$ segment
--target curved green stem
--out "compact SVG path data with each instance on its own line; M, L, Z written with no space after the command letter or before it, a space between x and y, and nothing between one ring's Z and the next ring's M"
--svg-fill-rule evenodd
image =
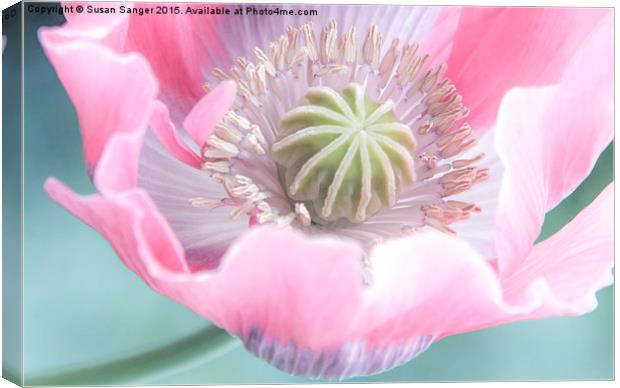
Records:
M194 334L175 342L148 352L103 364L71 370L65 372L48 374L32 377L25 376L25 385L34 386L47 385L62 386L73 385L100 385L137 384L155 381L167 376L179 373L203 364L222 355L239 346L241 342L235 339L223 330L216 327L209 327Z

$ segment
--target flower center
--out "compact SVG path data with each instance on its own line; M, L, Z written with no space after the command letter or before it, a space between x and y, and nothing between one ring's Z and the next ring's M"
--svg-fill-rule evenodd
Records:
M353 223L362 222L382 208L393 206L398 193L413 183L415 175L413 157L415 142L411 129L396 118L393 100L388 100L380 104L365 97L362 85L352 83L339 92L326 86L310 88L299 105L285 114L280 122L277 141L272 146L273 155L280 169L280 174L289 197L295 201L303 201L315 222L324 223L344 218Z
M238 85L238 97L202 150L205 161L202 168L225 189L227 198L191 198L193 206L232 206L231 218L248 215L250 224L273 224L298 228L308 233L328 233L358 240L367 248L382 239L411 233L429 226L447 233L457 233L449 226L482 210L460 195L488 178L488 169L475 166L485 155L475 151L476 141L474 133L467 123L459 123L468 113L457 90L443 75L445 65L432 66L428 55L419 54L417 43L401 44L396 37L389 46L383 46L383 36L376 26L370 27L358 42L354 26L339 35L336 23L332 20L322 28L317 36L312 23L287 27L285 33L269 44L268 52L254 48L255 62L240 56L227 73L217 68L205 85L208 92L216 82L233 79Z

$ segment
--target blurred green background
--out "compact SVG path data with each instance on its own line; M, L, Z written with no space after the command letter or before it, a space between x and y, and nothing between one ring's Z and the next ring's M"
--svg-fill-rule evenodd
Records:
M54 175L80 193L95 192L85 173L75 111L40 46L36 36L38 27L63 23L63 18L57 15L44 16L26 14L25 33L25 170L24 363L25 385L114 384L222 384L311 382L281 372L245 351L239 342L182 306L155 293L123 265L103 238L49 199L42 190L45 179ZM377 376L350 379L357 382L411 381L613 379L613 293L610 287L598 293L599 306L593 313L579 317L566 317L516 323L471 333L449 337L431 346L429 350L409 363ZM569 220L612 180L613 144L601 156L593 173L574 194L548 215L542 237L557 230ZM4 74L17 74L17 63L4 61Z
M21 175L20 164L20 152L15 152L21 149L21 113L18 102L20 99L21 77L18 71L20 64L21 34L20 4L8 8L2 12L3 26L3 35L11 36L11 44L7 46L3 55L3 68L11 67L11 71L4 71L2 87L3 104L2 125L2 172L3 176L2 195L3 212L2 217L3 230L2 255L3 259L2 276L2 351L3 357L2 376L14 382L21 381L21 362L22 358L21 345L21 305L22 291L21 261L20 257L22 224L20 218L22 192L19 184Z

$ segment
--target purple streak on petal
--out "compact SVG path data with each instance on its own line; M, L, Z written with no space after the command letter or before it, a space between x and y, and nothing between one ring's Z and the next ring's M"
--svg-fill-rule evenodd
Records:
M255 326L245 335L240 335L246 349L279 369L291 374L317 379L336 380L342 380L349 377L377 374L402 364L417 356L426 350L434 340L431 336L420 337L406 343L400 343L387 347L375 347L369 350L364 342L347 343L340 347L316 351L306 348L301 349L292 341L283 346L277 339L265 339L262 330Z

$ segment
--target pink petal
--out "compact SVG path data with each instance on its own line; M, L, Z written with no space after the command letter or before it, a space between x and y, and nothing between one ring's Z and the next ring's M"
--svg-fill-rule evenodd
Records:
M553 304L540 309L534 315L535 317L553 314L582 314L593 310L597 305L595 292L604 287L611 284L613 280L611 271L614 265L614 184L610 183L598 197L559 232L535 246L530 254L515 273L503 280L506 299L513 303L519 303L526 295L521 291L538 279L544 279L550 290L556 299Z
M405 362L425 349L431 342L447 335L465 332L516 320L570 313L582 313L591 310L594 292L609 282L609 269L612 262L609 218L602 223L596 222L585 231L583 222L593 218L597 221L608 209L611 197L608 191L566 228L555 243L532 255L523 274L507 282L506 299L495 270L463 241L435 232L420 234L408 239L394 240L380 246L369 256L372 275L362 269L362 252L354 245L328 237L308 238L297 232L262 227L254 228L232 246L214 276L196 274L182 283L159 277L159 290L241 338L249 350L289 373L333 379L379 372ZM541 265L543 257L552 253L558 257L550 266ZM565 253L558 250L567 239L574 240ZM591 276L575 277L576 272L588 270ZM573 286L577 287L573 297L567 292ZM603 238L594 238L603 228Z
M234 100L236 95L236 83L233 81L223 81L208 94L203 97L192 109L186 118L183 124L189 135L201 148L214 130L216 125L222 118Z
M525 86L544 85L557 82L563 74L566 65L590 34L603 19L609 19L614 12L609 9L566 8L536 8L464 7L462 12L458 28L454 36L452 52L447 62L448 68L446 75L456 86L463 99L464 103L471 111L468 121L479 130L487 130L495 120L500 102L507 91L514 86ZM608 34L613 34L609 28Z
M64 14L67 19L67 23L60 27L42 28L45 31L54 31L52 39L58 43L63 42L67 43L72 41L83 40L98 42L116 51L120 51L124 47L129 23L129 17L127 14L113 13L113 14L85 12L79 13L74 10L78 6L82 6L85 10L87 6L101 7L101 4L84 2L66 2L62 5L68 7L73 7L73 12L67 12ZM104 6L117 6L123 3L109 3Z
M580 184L591 171L599 155L613 139L614 127L614 96L613 81L614 77L613 46L613 17L609 13L603 22L598 26L567 68L552 106L545 116L543 124L544 131L548 136L545 140L556 145L546 150L548 163L546 175L549 208L554 207Z
M433 26L431 31L426 36L422 43L420 53L429 53L432 66L447 62L451 52L455 34L459 25L462 9L462 7L443 7Z
M85 159L88 168L91 173L97 164L108 140L115 133L131 133L143 130L147 124L157 92L157 83L147 63L140 57L134 54L120 55L100 45L87 41L60 43L55 39L56 34L55 30L41 30L40 39L46 52L77 111L80 129L82 133Z
M185 13L188 4L141 3L133 6L144 8L167 7L178 7L182 12L175 14L169 9L170 13L164 14L132 15L125 50L140 53L150 64L161 85L162 99L171 109L175 122L179 121L205 93L203 86L205 81L204 72L209 71L211 67L211 58L223 55L221 37L215 33L215 23L222 16L212 15L190 15ZM195 8L202 8L202 5L196 5Z
M251 15L241 18L228 16L187 14L186 7L203 8L202 5L144 3L131 6L142 8L164 7L168 10L168 14L155 14L135 15L118 14L71 13L65 26L54 28L58 40L96 40L118 51L139 53L149 62L161 86L160 97L170 109L174 122L179 123L192 107L204 94L204 78L216 65L227 71L236 57L249 55L257 46L267 53L269 43L284 33L288 25L298 26L311 20L321 25L334 18L344 29L353 24L364 31L373 24L379 25L387 42L397 37L409 41L420 41L427 33L433 23L438 8L427 7L407 8L405 13L399 6L384 7L379 12L359 12L360 7L351 6L337 8L321 6L311 7L291 7L307 10L311 8L318 10L318 17L278 17L266 26L261 15ZM98 3L68 2L69 6L102 6ZM178 7L182 12L175 14L174 7ZM117 7L126 3L109 3ZM237 39L223 41L230 36ZM274 9L279 6L265 6Z
M41 29L55 33L48 38L56 43L85 40L98 42L118 52L132 52L140 54L149 62L161 86L161 97L171 109L177 122L204 94L204 82L203 73L211 68L211 56L222 56L223 52L214 25L220 16L208 15L185 15L186 8L195 6L181 4L143 3L138 4L118 3L66 2L65 6L102 7L116 7L117 11L120 6L150 9L157 7L180 7L184 11L176 14L170 8L168 14L159 14L151 13L142 15L122 13L118 12L113 14L82 12L67 12L67 23L59 27Z
M183 254L170 229L146 196L137 190L121 194L80 198L52 179L45 185L49 195L107 237L125 263L157 291L187 306L243 340L249 350L287 372L307 376L335 379L379 372L405 362L426 349L432 341L445 336L521 319L569 313L582 313L593 307L593 292L609 282L609 269L613 262L611 228L611 189L607 191L561 232L529 257L523 270L505 282L505 294L494 270L464 241L436 232L419 234L407 239L393 240L378 247L369 257L371 273L362 265L363 253L357 245L328 237L307 237L299 232L268 227L253 228L229 249L217 270L191 273L184 266ZM550 254L557 257L547 265L545 260Z
M158 139L167 150L179 160L187 164L196 168L200 168L202 164L200 157L188 147L188 145L180 138L174 125L170 119L169 111L166 105L157 100L150 121L151 126Z
M143 191L136 189L119 193L108 193L104 195L94 195L83 197L77 195L57 180L50 178L45 182L45 189L50 197L103 235L126 265L135 272L150 285L155 286L150 280L157 273L183 273L189 271L183 259L183 251L171 230L150 199Z
M508 93L501 105L496 131L496 146L499 154L503 157L506 168L505 180L500 195L497 223L496 246L500 260L499 264L502 275L506 275L515 270L527 255L539 233L546 212L555 206L579 185L592 169L599 155L613 138L613 82L611 16L599 25L567 68L565 75L557 86L542 88L515 89Z
M112 136L107 143L94 176L94 184L100 192L121 192L135 188L138 180L138 164L144 136L144 131L137 131L133 133L119 133Z

